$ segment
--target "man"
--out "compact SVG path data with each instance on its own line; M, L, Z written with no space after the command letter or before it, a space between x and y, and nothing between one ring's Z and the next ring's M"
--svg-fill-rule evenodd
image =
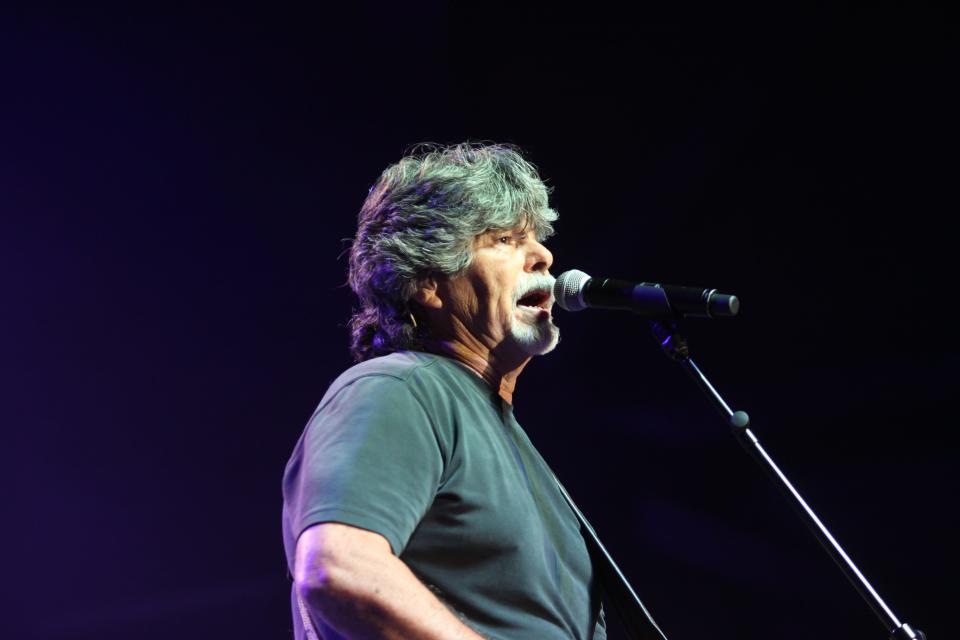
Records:
M295 448L284 475L284 541L293 581L295 637L348 638L500 639L561 640L606 638L590 557L578 523L549 470L512 415L515 380L532 357L550 352L560 335L552 320L552 254L543 244L558 214L547 206L547 190L534 168L509 146L464 144L409 156L384 171L364 202L350 258L350 283L361 303L351 322L353 353L358 363L333 382Z

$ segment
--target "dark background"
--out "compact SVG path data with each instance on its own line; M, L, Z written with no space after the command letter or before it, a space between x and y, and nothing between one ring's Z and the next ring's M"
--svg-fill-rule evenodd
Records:
M956 22L942 10L916 3L735 8L723 2L675 9L551 4L349 4L344 7L221 9L166 2L153 8L32 6L0 12L0 228L3 562L1 636L20 639L288 638L291 618L280 532L280 476L291 447L329 382L350 363L344 326L352 305L341 254L369 184L413 143L494 140L520 144L556 192L555 274L576 267L595 274L719 288L740 295L744 311L735 322L689 322L688 334L701 366L734 406L751 412L755 432L902 620L947 639L957 527L956 372L955 194L957 177ZM517 386L517 415L588 515L670 638L886 638L883 629L677 367L660 355L643 322L623 313L557 313L564 341L555 353L530 365Z

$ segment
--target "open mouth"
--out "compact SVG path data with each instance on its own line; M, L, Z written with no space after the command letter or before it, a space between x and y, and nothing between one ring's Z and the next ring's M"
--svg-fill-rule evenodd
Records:
M528 292L517 301L517 306L533 307L543 309L548 309L551 305L551 292L546 289L537 289Z

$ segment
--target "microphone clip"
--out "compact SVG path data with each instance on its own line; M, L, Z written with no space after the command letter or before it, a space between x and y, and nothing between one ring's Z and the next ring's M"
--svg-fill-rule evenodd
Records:
M673 360L679 362L684 362L690 358L690 353L688 344L685 337L679 332L679 328L677 322L670 320L650 320L649 324L655 338L666 355Z

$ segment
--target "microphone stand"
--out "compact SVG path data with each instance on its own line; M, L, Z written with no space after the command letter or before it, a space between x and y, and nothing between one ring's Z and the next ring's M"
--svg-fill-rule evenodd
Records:
M901 623L859 570L843 549L764 449L749 428L749 416L744 412L731 409L691 358L686 340L679 332L677 322L652 320L650 325L655 337L666 355L679 364L722 415L739 443L764 469L773 482L782 489L810 530L887 630L890 640L925 640L926 636L921 630L913 630L907 623Z

